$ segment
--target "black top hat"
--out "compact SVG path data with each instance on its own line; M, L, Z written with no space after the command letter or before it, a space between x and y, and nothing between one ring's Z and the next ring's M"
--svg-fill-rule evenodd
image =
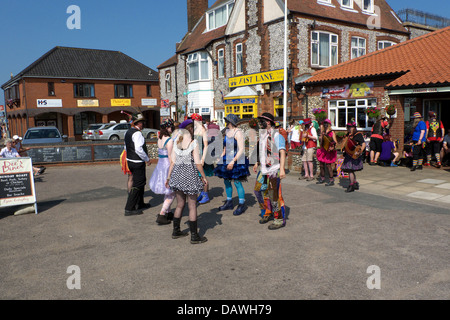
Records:
M269 121L273 124L275 124L274 116L272 114L265 112L267 113L264 113L260 116L258 116L258 119L268 120Z
M139 122L140 121L145 121L145 120L144 116L140 113L137 113L133 115L132 118L132 122L135 123Z

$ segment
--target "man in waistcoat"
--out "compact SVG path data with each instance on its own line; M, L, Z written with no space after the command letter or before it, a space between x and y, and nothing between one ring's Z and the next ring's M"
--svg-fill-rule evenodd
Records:
M125 139L126 158L129 169L132 174L132 186L130 190L125 208L125 216L136 215L143 213L142 209L149 208L149 204L144 203L144 193L146 182L146 166L151 164L148 154L147 148L144 137L141 131L143 128L145 119L142 114L139 113L132 116L132 122L131 127L125 134Z

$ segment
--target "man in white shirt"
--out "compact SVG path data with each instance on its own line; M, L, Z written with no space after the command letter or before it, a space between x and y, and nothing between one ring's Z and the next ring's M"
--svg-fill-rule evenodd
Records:
M130 190L125 208L125 214L126 216L142 214L142 209L151 207L150 205L144 203L144 193L146 182L146 166L151 164L148 154L146 143L141 131L143 128L145 119L141 113L132 116L132 124L130 129L125 133L125 147L127 155L126 157L128 166L132 174L133 185Z

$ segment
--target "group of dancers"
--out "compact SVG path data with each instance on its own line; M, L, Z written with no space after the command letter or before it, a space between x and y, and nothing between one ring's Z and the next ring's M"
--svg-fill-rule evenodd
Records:
M323 120L320 126L319 135L312 124L311 119L307 119L301 120L304 128L299 135L303 145L303 151L302 162L305 176L299 178L309 181L314 180L313 175L313 162L314 152L316 149L316 156L320 166L320 172L316 184L325 184L325 186L334 186L334 170L333 166L338 163L337 142L336 134L331 127L331 121L328 119ZM350 182L345 192L352 192L359 189L359 184L356 178L356 172L363 170L363 160L366 144L362 133L357 131L357 123L352 121L346 125L347 131L343 143L343 158L339 169L348 174ZM328 175L328 181L325 179Z
M249 157L254 156L253 170L256 175L254 193L261 211L259 223L263 224L273 221L268 227L272 231L286 226L285 205L281 189L281 181L285 178L286 148L287 141L277 128L274 116L269 113L263 113L254 123L253 129L258 129L259 136L255 134L249 144L249 156L245 155L245 133L238 127L239 117L234 114L229 114L224 118L226 126L224 132L214 123L204 124L199 114L193 114L179 125L171 119L165 120L161 125L157 143L158 147L158 162L149 181L149 188L156 194L164 195L164 201L160 212L157 216L156 223L160 225L173 224L172 238L176 239L187 236L189 232L181 231L180 227L183 210L187 202L189 213L189 226L192 244L207 242L207 238L198 234L197 217L197 205L209 202L211 198L208 179L213 176L223 179L225 188L226 199L218 211L233 210L233 215L238 216L244 213L247 209L243 183L247 182L250 173L249 168L250 164ZM131 129L125 135L126 160L121 165L128 164L132 182L124 215L141 214L146 205L143 201L143 186L145 186L145 163L150 164L143 136L135 133L142 129L143 115L133 116ZM348 123L348 129L345 158L342 169L350 174L350 184L346 192L351 192L360 188L354 172L362 170L362 160L359 156L365 148L364 139L357 134L356 123ZM324 182L326 169L329 176L328 186L333 184L333 172L331 164L336 162L336 137L328 120L324 122L319 139L321 147L316 153L321 164L321 173L318 184ZM233 184L239 200L237 207L233 202ZM177 202L174 212L171 211L171 205L176 198Z

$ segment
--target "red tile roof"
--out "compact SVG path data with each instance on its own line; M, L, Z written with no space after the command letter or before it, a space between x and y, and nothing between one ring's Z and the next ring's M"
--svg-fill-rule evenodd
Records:
M356 79L361 78L374 78L391 75L396 78L387 84L386 88L399 88L438 85L436 86L450 84L450 26L401 43L382 50L376 51L361 57L315 72L311 78L304 82L305 85L317 85L322 83Z
M331 0L331 4L334 8L328 5L319 4L317 0L289 0L288 5L288 9L291 11L322 18L343 21L347 23L352 23L367 26L368 21L371 16L368 14L363 14L361 9L354 1L353 10L343 9L338 0ZM380 7L380 15L379 20L381 29L389 30L404 33L408 33L408 31L398 19L392 14L393 10L385 0L374 0L374 5Z

